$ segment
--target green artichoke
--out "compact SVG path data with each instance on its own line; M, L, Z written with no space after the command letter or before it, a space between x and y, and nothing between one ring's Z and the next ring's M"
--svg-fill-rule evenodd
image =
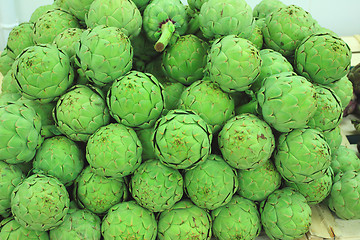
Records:
M309 205L319 204L321 202L330 194L331 189L333 182L333 172L331 168L331 167L326 170L326 174L322 177L318 179L316 179L308 183L297 183L289 182L285 181L286 186L294 188L296 190L303 195L306 199Z
M14 61L14 59L10 57L7 53L7 51L6 49L1 53L0 58L0 72L4 77L8 71L12 68L12 65Z
M0 105L0 130L1 134L0 145L0 160L6 161L7 163L14 164L32 161L31 160L35 155L37 149L43 141L43 139L40 133L42 125L40 116L36 113L34 109L26 104L21 102L9 102L4 105Z
M211 152L212 132L210 126L199 116L192 111L176 110L171 110L168 114L159 119L155 125L154 132L151 140L154 146L156 156L157 156L162 163L176 169L184 169L193 167L205 161Z
M307 12L299 6L291 5L290 6L279 8L266 17L265 21L265 25L263 29L264 42L266 47L274 50L280 53L286 57L292 57L295 53L296 48L300 45L301 41L313 33L317 30L317 22L312 18L311 14Z
M159 215L158 224L158 240L171 239L184 239L188 240L192 239L205 240L210 240L212 233L211 226L212 228L212 223L211 216L204 210L194 205L189 199L185 199L175 204L172 208L171 208L163 212Z
M209 73L210 80L218 83L223 90L227 92L242 91L249 89L251 85L256 79L260 73L262 61L259 52L253 43L247 40L234 35L229 35L214 41L209 51L206 68Z
M329 130L334 128L338 126L342 119L343 113L343 109L339 98L332 89L325 86L315 86L317 102L317 109L312 117L309 121L307 125L312 128L317 128L323 131Z
M348 220L349 219L360 219L360 206L359 202L360 194L360 175L355 171L349 170L351 171L341 172L335 176L333 185L329 196L327 200L327 203L329 207L339 218Z
M186 87L186 86L178 82L174 83L170 82L166 82L163 84L164 90L164 108L163 115L165 115L171 110L178 108L181 96Z
M81 36L80 41L75 47L76 55L76 62L83 70L87 78L95 84L101 87L105 86L106 84L110 84L115 80L131 70L132 66L133 50L129 39L119 28L113 27L107 27L102 24L91 29L88 29L83 32Z
M64 185L54 177L41 174L34 174L27 178L14 189L11 196L11 210L17 222L27 229L38 231L47 231L57 227L63 222L69 209L69 204L70 202L69 195Z
M125 200L128 194L127 192L127 188L124 177L117 179L100 176L92 172L90 165L83 170L77 178L74 183L74 192L75 198L78 204L82 207L87 209L96 214L104 214L113 206Z
M53 111L53 115L56 125L60 131L73 141L87 141L90 136L100 127L109 124L110 120L110 116L109 111L106 105L105 98L100 90L93 87L82 85L75 85L57 101L57 103Z
M53 43L59 49L66 53L70 59L73 64L75 60L75 58L74 60L76 54L75 49L76 45L80 40L82 34L85 30L84 29L76 28L69 28L64 30L64 31L60 33L54 38Z
M66 186L70 186L80 173L84 166L85 157L83 153L77 144L64 136L55 136L57 137L47 138L38 150L35 157L33 164L33 171L36 173L43 173L47 175L51 175L55 177L62 183Z
M59 7L55 4L48 4L46 5L42 5L36 8L31 15L29 21L31 23L35 23L40 16L41 16L50 10L53 10Z
M349 71L351 64L351 51L348 45L341 38L325 33L323 33L310 35L300 43L295 53L295 70L301 75L305 76L309 80L321 84L328 84L338 80L345 76Z
M238 115L226 122L219 134L218 139L218 144L224 159L229 165L237 169L243 169L256 168L262 166L270 157L275 147L275 141L274 136L269 125L255 115L246 113L244 114Z
M10 69L3 78L2 80L0 93L19 93L19 91L16 86L16 81L14 77L13 78L13 73L12 69Z
M188 0L187 2L190 8L194 10L198 10L198 11L200 10L202 5L209 0Z
M252 24L254 25L253 28L251 36L247 38L248 40L254 44L259 51L262 49L263 45L263 41L262 26L264 24L264 20L262 19L258 20L257 20Z
M349 80L347 76L346 76L338 80L327 85L327 86L333 90L335 94L339 97L342 107L343 110L348 106L352 98L353 94L353 85L351 81Z
M131 71L124 76L116 80L112 85L107 95L107 104L111 114L116 121L130 127L148 128L153 126L162 113L164 106L164 102L163 87L155 77L151 74L135 71Z
M228 165L221 156L215 155L210 155L205 162L193 168L186 171L184 177L185 190L190 199L199 207L210 210L213 210L228 203L236 192L238 187L238 181L235 170Z
M243 92L236 92L230 95L235 99L235 115L239 115L245 113L250 113L259 116L258 109L258 102L256 96L256 94L251 90L246 90Z
M30 99L36 99L43 103L54 101L68 89L73 84L74 74L68 55L53 45L38 45L36 46L31 46L22 51L22 52L16 59L12 66L13 76L15 79L17 87L23 96Z
M161 212L172 207L177 202L182 198L184 184L182 176L178 170L163 165L160 161L152 159L145 162L135 171L131 178L129 189L133 197L139 205L153 212Z
M260 215L257 207L255 203L247 199L241 197L237 195L234 195L229 203L212 211L211 214L213 221L212 229L215 237L220 240L241 239L255 239L259 235L261 230Z
M14 59L22 52L22 50L26 48L34 45L33 38L33 25L32 23L24 22L15 27L10 31L7 42L7 46L6 47L8 56Z
M344 172L352 170L358 172L360 171L360 160L358 156L356 151L345 146L341 145L340 145L337 150L332 153L332 156L331 167L334 173L334 175L336 175L341 172Z
M82 24L85 23L85 16L88 14L90 6L94 0L65 0L66 3L68 8L68 11L78 19Z
M265 18L273 12L279 9L280 8L286 7L286 5L284 3L279 0L263 0L255 6L253 10L253 14L254 18L258 18L259 19Z
M49 240L49 236L48 232L42 231L34 231L26 228L20 225L17 221L12 218L7 218L9 219L4 219L0 224L0 239L5 240L14 240L12 239L21 240Z
M323 177L331 162L331 151L329 146L325 140L324 137L320 131L313 129L297 129L288 133L284 133L280 135L274 156L275 164L282 177L288 181L299 183L307 183L319 178Z
M136 36L140 33L142 24L142 18L140 12L133 1L129 0L94 0L91 4L89 8L88 12L85 17L85 21L88 28L93 28L99 25L105 25L109 27L116 27L120 29L123 33L129 37Z
M333 129L327 130L322 132L324 136L327 143L329 144L331 151L332 154L338 149L342 142L343 138L341 132L341 130L340 125L339 125Z
M202 32L205 38L212 39L216 39L224 36L231 35L237 35L242 38L247 38L251 36L252 31L253 15L251 7L247 4L245 0L209 0L204 2L200 9L199 18L200 29Z
M251 169L238 170L237 175L239 183L239 187L237 192L240 196L244 197L253 201L262 201L266 199L269 195L280 187L282 179L280 173L276 169L274 165L271 160L265 162L265 164L257 168Z
M354 91L355 94L358 95L360 94L360 63L351 68L351 69L347 75L348 79L352 82ZM3 55L1 55L0 60L1 61ZM1 69L1 67L0 68L0 72L2 72ZM4 50L3 54L5 52ZM0 65L1 66L1 63Z
M143 12L146 7L151 1L152 0L133 0L133 1L141 13L142 12Z
M203 78L204 74L203 68L206 66L208 45L207 43L194 35L185 35L180 37L173 45L168 47L164 52L162 60L162 64L164 72L168 77L185 85L189 85Z
M148 128L144 129L140 129L136 131L137 136L141 143L142 149L142 157L141 155L142 161L145 161L151 159L156 159L156 157L154 147L151 141L151 137L153 133L154 129L152 128Z
M226 121L233 117L235 113L235 106L234 101L229 94L221 90L218 84L207 80L201 80L195 82L185 89L182 93L179 103L178 108L186 110L192 110L205 120L212 128L213 133L218 132L222 128Z
M117 239L142 239L155 240L157 235L157 223L155 219L154 213L140 206L134 201L129 201L127 202L120 203L112 207L102 221L101 230L104 240Z
M84 240L100 240L101 236L101 221L99 217L93 213L85 209L76 209L74 210L70 209L62 224L58 227L49 231L50 239L55 240L67 240L71 239Z
M3 92L5 93L0 93L0 106L5 105L6 105L10 102L14 102L18 100L22 97L20 93L9 93Z
M261 222L266 234L272 239L279 239L288 240L302 237L309 229L311 222L311 209L306 201L305 197L291 188L283 188L274 192L265 200L261 202L260 207Z
M10 209L11 205L10 201L11 197L11 194L14 188L23 180L24 176L21 170L18 166L8 164L2 161L0 161L0 215L4 217L8 217L10 214Z
M263 85L257 93L257 98L262 116L267 123L278 131L283 132L288 132L294 129L304 128L312 117L313 117L317 109L317 105L316 90L312 83L308 81L303 77L294 75L294 73L288 72L279 73L266 78Z
M148 37L152 42L156 42L154 47L156 51L161 52L166 48L169 43L174 42L177 36L182 35L186 32L187 28L187 15L185 7L180 0L152 0L146 7L143 13L143 28L145 32Z
M57 8L48 11L42 15L35 21L33 29L33 40L35 44L51 44L56 36L68 28L80 28L80 25L76 17L64 10L59 8Z
M93 172L100 176L115 178L119 179L125 176L132 174L141 164L142 145L134 130L121 124L114 123L99 128L88 140L86 147L86 158L91 167Z

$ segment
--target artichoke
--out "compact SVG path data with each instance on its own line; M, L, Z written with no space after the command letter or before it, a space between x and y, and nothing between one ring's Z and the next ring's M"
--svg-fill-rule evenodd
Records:
M316 90L312 83L308 82L305 78L289 72L285 72L273 75L265 79L264 84L258 92L257 94L257 98L262 116L267 123L278 131L283 132L288 132L294 129L304 128L312 117L314 116L317 106Z
M19 91L16 86L16 81L14 77L13 76L13 72L11 68L2 79L0 91L0 93L19 93Z
M55 9L59 7L55 4L48 4L46 5L42 5L36 8L32 13L29 20L30 23L35 23L39 17L46 13L47 12Z
M230 167L224 160L223 158L217 155L210 155L205 162L193 168L186 171L184 177L185 190L190 199L199 207L210 210L213 210L228 203L236 192L238 187L238 181L235 170Z
M254 44L247 40L234 35L229 35L214 41L209 51L206 68L209 73L210 80L218 83L223 90L227 92L242 91L249 89L251 85L256 79L260 73L260 70L262 62L258 51Z
M327 33L321 33L319 34L314 34L303 40L296 50L295 57L295 68L298 73L304 76L309 80L321 84L328 84L338 80L345 76L349 71L351 64L351 51L348 45L340 38Z
M212 229L215 237L220 240L235 239L254 239L260 234L261 226L260 219L260 215L257 207L255 203L249 200L236 195L234 195L229 203L212 211L211 214L213 220L213 224Z
M266 234L272 239L281 239L288 240L302 237L309 229L311 222L311 209L306 201L305 197L291 188L283 188L274 192L265 200L261 202L260 209L261 221Z
M64 185L54 177L41 174L34 174L27 178L14 189L11 196L11 210L17 222L27 229L38 231L47 231L57 227L63 222L69 209L69 204L70 202L69 195Z
M55 136L57 137L47 138L38 150L36 154L35 158L33 162L33 171L36 173L43 173L47 175L51 175L55 177L62 183L66 186L70 186L80 173L83 170L85 158L83 153L77 144L64 136Z
M188 239L209 240L211 239L212 231L211 229L212 223L209 213L193 204L189 199L185 199L175 204L172 208L171 208L163 212L159 215L158 224L158 240L171 239Z
M275 164L277 169L285 180L298 183L307 183L319 178L323 177L331 162L331 151L329 146L325 140L324 137L320 131L313 129L297 129L288 133L284 133L280 135L274 156Z
M120 203L112 207L102 221L101 230L104 240L117 239L144 239L155 240L157 235L157 223L154 214L148 210L140 206L133 201L126 202Z
M239 183L239 187L237 192L240 196L244 197L253 201L262 201L266 199L269 195L280 187L282 179L280 173L276 169L271 160L265 162L265 164L259 167L252 169L248 169L238 170L237 175Z
M339 97L342 107L343 110L348 106L352 98L353 94L353 85L351 81L346 76L338 80L327 85L327 86L333 90L335 94Z
M347 75L348 79L352 82L353 86L354 93L358 96L360 93L360 63L358 64L352 68L351 69ZM3 57L0 57L0 62L2 58ZM0 73L1 71L1 67L0 68ZM1 63L0 65L1 66Z
M75 198L78 204L82 207L87 209L96 214L104 214L113 206L125 200L127 196L127 188L124 178L117 179L100 176L92 172L90 165L83 170L77 178L74 183L74 192Z
M164 106L163 86L159 82L152 74L144 73L136 71L131 71L124 76L116 80L112 85L107 95L107 104L111 114L116 121L130 127L148 128L153 126L162 113Z
M327 204L332 211L335 212L338 217L342 219L360 219L360 207L359 203L360 193L360 175L355 171L350 170L348 171L339 173L335 176L333 185L329 196L327 200Z
M247 38L248 40L254 44L259 51L262 49L263 45L263 41L262 26L264 24L264 20L260 19L262 20L257 20L252 24L254 24L251 36Z
M259 18L257 19L265 18L273 12L279 9L280 8L286 7L286 5L282 2L279 0L263 0L255 6L253 10L253 14L254 18Z
M212 128L213 133L218 132L222 128L226 121L233 117L235 113L235 109L234 101L229 94L221 90L218 84L207 80L201 80L195 82L185 89L180 97L178 108L186 110L192 110L205 120Z
M53 115L56 125L60 131L73 141L87 141L90 136L100 127L109 124L110 120L110 115L103 94L96 88L83 85L75 85L57 101L56 106L53 111Z
M95 84L101 87L105 86L106 84L110 84L115 80L131 70L132 66L133 50L129 39L119 28L113 27L107 27L102 24L91 29L88 29L83 32L81 36L80 41L75 47L76 55L76 63L83 69L84 73L88 79Z
M7 53L7 51L6 49L1 53L0 58L0 72L4 77L8 71L12 68L12 65L14 61L14 59L10 57Z
M163 84L164 90L164 108L163 115L165 115L171 110L178 108L181 96L186 87L186 86L178 82L175 83L171 82L166 82Z
M141 143L142 149L142 157L141 155L142 161L145 161L151 159L156 159L156 157L154 147L151 141L151 137L153 133L154 129L152 128L147 128L145 129L140 129L137 131L136 132L137 136Z
M237 35L242 38L246 38L250 37L252 32L253 26L253 16L251 7L247 4L245 0L207 0L201 7L199 15L199 20L200 28L205 38L211 39L215 39L219 38L223 36L232 35Z
M121 124L114 123L99 128L88 140L86 147L86 158L90 165L93 172L100 176L116 178L118 179L131 174L140 166L141 162L142 146L134 130Z
M202 5L209 0L188 0L187 2L190 8L194 10L198 10L198 11L200 10Z
M9 219L4 219L0 224L0 239L5 240L11 240L15 239L20 240L49 240L49 236L48 232L42 231L36 231L28 229L22 226L16 221L12 218L7 218Z
M140 12L133 1L129 0L94 0L89 7L88 13L85 16L85 21L88 28L93 28L99 25L105 25L109 27L116 27L120 29L123 33L129 37L136 36L140 33L142 24L142 18ZM74 2L73 0L68 2Z
M264 164L270 157L275 147L275 140L272 132L270 126L256 116L252 114L245 113L245 114L238 115L226 122L219 134L218 139L218 144L224 159L229 165L237 169L242 169L257 168Z
M6 105L10 102L14 102L18 100L22 97L20 93L9 93L3 92L5 93L0 93L0 106L5 105ZM30 107L29 105L28 107Z
M0 130L1 134L0 145L0 160L4 160L8 163L13 164L27 162L31 161L35 155L37 149L43 141L43 139L40 133L42 125L40 116L36 113L34 109L26 104L21 102L9 102L4 105L0 105Z
M7 46L6 47L8 56L14 59L20 54L22 50L26 48L34 45L33 38L33 25L32 23L24 22L15 27L10 31L7 42Z
M137 7L142 13L146 7L151 1L152 0L133 0L133 1Z
M327 143L329 144L331 151L332 154L338 149L342 142L343 138L341 134L341 129L339 124L338 126L333 129L327 130L322 132L324 136Z
M73 64L75 61L75 56L76 54L75 49L76 45L80 40L82 34L85 30L84 29L76 28L68 28L63 31L56 36L53 41L53 44L55 44L57 48L61 50L67 54Z
M153 212L161 212L172 207L177 202L183 197L183 178L178 170L163 165L160 161L152 159L145 162L135 171L131 178L129 189L133 197L139 205Z
M85 21L85 16L88 14L90 6L94 0L65 0L69 12L77 18L80 22L80 23L84 23Z
M159 119L155 125L154 132L151 139L153 143L156 155L162 163L176 169L184 169L193 167L205 161L211 152L212 132L210 126L199 116L191 111L177 110L172 110L166 115Z
M356 151L342 145L340 145L337 150L332 153L332 156L331 167L334 173L334 175L336 175L341 172L344 172L352 170L358 172L360 172L360 160L358 156Z

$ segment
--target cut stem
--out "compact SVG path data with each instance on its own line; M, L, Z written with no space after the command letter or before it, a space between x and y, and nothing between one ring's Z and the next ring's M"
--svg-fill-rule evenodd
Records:
M172 36L175 31L175 25L170 21L168 21L161 26L161 35L158 41L156 42L154 47L157 52L162 52L166 47L170 41L170 40Z

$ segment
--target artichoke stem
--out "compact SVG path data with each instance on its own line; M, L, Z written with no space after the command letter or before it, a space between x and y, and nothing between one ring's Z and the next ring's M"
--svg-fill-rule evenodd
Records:
M158 41L156 42L154 47L157 52L161 52L165 49L169 42L172 36L175 31L175 27L173 23L170 21L167 22L161 26L161 35Z

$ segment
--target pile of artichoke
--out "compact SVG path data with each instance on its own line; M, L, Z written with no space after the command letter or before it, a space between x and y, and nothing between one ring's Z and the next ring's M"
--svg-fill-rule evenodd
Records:
M297 6L285 4L277 0L263 0L253 9L243 0L188 0L188 6L177 0L57 0L52 4L37 8L28 22L18 25L10 32L7 45L0 58L0 72L4 75L0 103L0 239L255 239L262 231L272 239L296 239L307 233L311 224L311 205L323 203L343 219L360 219L360 161L355 152L340 145L342 140L339 126L345 109L352 97L352 84L346 77L350 68L351 52L347 44L333 32L320 26L310 13Z

